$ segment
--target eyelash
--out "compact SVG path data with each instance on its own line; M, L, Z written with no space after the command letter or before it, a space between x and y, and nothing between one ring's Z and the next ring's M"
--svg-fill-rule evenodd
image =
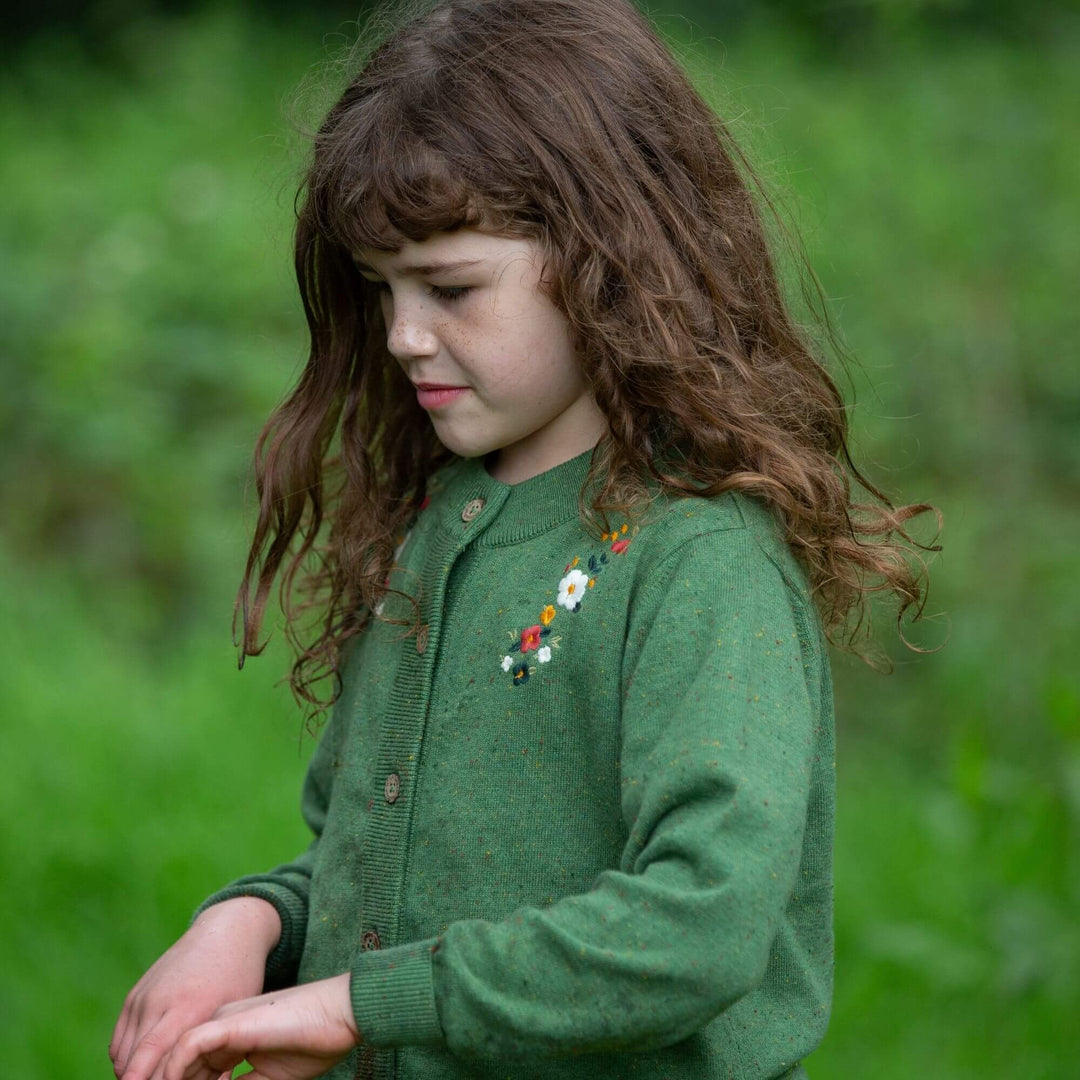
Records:
M470 291L471 287L444 287L431 284L428 288L429 295L446 302L453 302L461 299ZM388 290L388 283L384 281L375 283L378 290L382 292Z
M460 299L469 292L470 287L444 287L433 285L428 288L431 295L439 299L450 302L455 301Z

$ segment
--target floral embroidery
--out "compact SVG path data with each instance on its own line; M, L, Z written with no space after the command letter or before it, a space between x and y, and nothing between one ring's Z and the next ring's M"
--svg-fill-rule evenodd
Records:
M548 663L552 658L553 650L560 647L560 636L551 636L551 626L559 608L548 603L539 614L540 622L521 631L507 631L512 641L511 651L502 657L501 667L504 672L510 673L515 686L524 684L538 668L530 666L527 654L535 651L537 663ZM559 580L556 604L571 613L578 613L589 590L595 587L597 578L610 563L607 550L597 554L590 554L582 570L580 557L576 556L565 566L563 577ZM611 541L609 550L612 554L621 555L626 551L640 527L635 525L631 532L628 523L623 523L622 527L602 536L604 543ZM524 659L515 659L514 652L518 653Z

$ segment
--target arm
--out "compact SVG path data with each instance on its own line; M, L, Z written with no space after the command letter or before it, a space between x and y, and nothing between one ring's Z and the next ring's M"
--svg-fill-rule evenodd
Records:
M295 980L305 941L311 874L325 817L329 791L323 785L324 763L320 761L321 742L306 775L301 803L303 817L315 835L307 850L290 863L284 864L265 873L241 877L205 899L193 915L192 924L215 905L240 897L258 898L272 905L280 920L280 938L266 959L264 989L268 991L292 985Z
M279 938L280 924L274 908L259 899L240 897L218 905L195 920L191 927L145 972L126 997L108 1048L116 1076L129 1080L145 1080L184 1030L208 1018L222 1005L257 992L263 981L266 958Z
M301 801L303 815L315 838L300 857L267 873L243 877L208 898L196 912L186 933L145 973L125 999L109 1048L116 1075L131 1080L145 1080L168 1052L182 1032L209 1019L224 1004L293 983L305 940L311 873L329 803L339 710L335 707L329 727L315 751L305 777Z
M269 991L291 986L295 980L306 937L311 878L327 814L336 770L335 761L344 733L343 710L335 704L329 722L314 752L306 773L301 795L301 813L314 838L307 849L296 858L267 872L238 878L203 901L194 914L193 922L212 906L237 897L256 897L272 905L280 918L280 939L266 960L264 990Z
M363 1040L379 1047L423 1043L444 1045L460 1056L544 1057L586 1052L650 1050L682 1041L762 982L773 941L796 880L806 815L818 712L807 686L803 649L817 649L801 603L747 528L699 534L668 554L649 575L631 609L624 659L621 758L623 816L628 836L618 867L601 872L587 893L567 896L544 908L522 906L500 922L472 918L452 923L440 937L356 954L351 971L351 997L357 1028Z

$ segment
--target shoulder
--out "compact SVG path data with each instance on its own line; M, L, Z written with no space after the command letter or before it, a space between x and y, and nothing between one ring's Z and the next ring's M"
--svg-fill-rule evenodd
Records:
M638 539L640 547L640 573L645 576L663 564L671 564L692 548L704 554L699 557L722 556L726 552L754 552L754 558L770 561L794 587L806 592L805 576L784 536L783 527L776 513L767 501L759 497L735 491L729 491L715 497L675 496L658 498L647 525L643 523Z
M731 490L715 497L681 496L658 498L651 509L649 524L643 523L634 540L638 548L629 598L631 617L647 615L656 605L672 601L673 594L683 598L688 588L704 603L712 603L721 595L732 597L742 596L747 604L770 612L789 608L809 639L818 636L813 629L818 620L807 572L787 542L780 518L767 499Z
M765 625L793 624L807 661L823 662L825 648L821 625L806 571L787 542L780 518L766 499L731 490L713 498L678 496L662 508L658 500L651 526L643 525L636 539L639 549L629 599L629 626L651 628L661 612L680 613L685 620L723 618L735 610Z

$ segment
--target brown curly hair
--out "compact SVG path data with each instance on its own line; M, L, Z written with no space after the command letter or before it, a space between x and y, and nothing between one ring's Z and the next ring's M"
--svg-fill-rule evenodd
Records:
M734 488L766 500L805 569L830 641L854 652L870 592L889 590L898 598L897 625L910 606L923 613L925 561L916 551L940 551L911 539L904 523L932 505L894 506L850 461L845 403L809 335L788 312L751 187L790 237L757 176L722 122L705 103L651 23L627 0L441 0L382 10L354 51L355 74L319 129L297 200L295 268L312 344L298 384L261 430L254 457L260 512L233 618L244 620L239 659L261 652L258 636L272 583L281 570L280 597L295 658L291 688L316 718L340 693L339 667L343 643L363 630L382 596L396 546L436 470L456 456L440 444L405 375L389 355L376 286L358 274L351 254L364 247L396 252L404 242L467 226L539 243L550 297L568 320L574 348L609 430L595 449L583 492L603 478L592 504L581 499L582 520L597 536L608 531L607 511L633 512L658 489L710 497ZM803 256L828 340L843 359L816 277ZM330 675L336 680L330 700L319 699L312 686ZM852 479L876 501L852 502Z

